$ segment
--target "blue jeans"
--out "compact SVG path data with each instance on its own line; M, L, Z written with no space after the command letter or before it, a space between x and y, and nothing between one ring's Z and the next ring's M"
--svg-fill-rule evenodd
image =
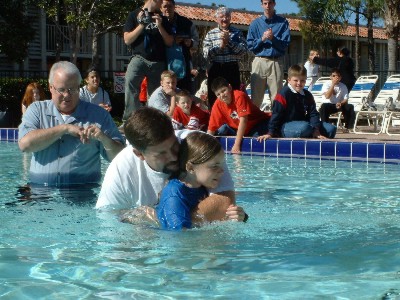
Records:
M257 137L266 134L268 131L268 127L269 119L262 121L252 128L246 136ZM238 131L225 124L224 124L216 131L215 135L218 136L235 136L237 132Z
M313 136L314 129L309 122L303 121L294 121L288 122L283 124L282 129L282 137L289 138L312 138ZM334 138L336 133L336 126L326 122L321 122L320 133L324 136L330 138Z
M148 95L152 94L154 90L160 86L160 82L161 74L166 68L165 62L153 62L146 59L139 55L134 55L131 59L127 68L125 75L125 107L123 117L124 122L129 118L130 114L138 109L142 106L139 99L140 89L141 84L145 76L147 77L147 83L148 81L147 89Z

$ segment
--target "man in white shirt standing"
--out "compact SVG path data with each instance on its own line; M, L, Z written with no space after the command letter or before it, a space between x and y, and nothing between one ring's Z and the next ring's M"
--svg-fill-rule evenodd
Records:
M326 99L330 101L330 103L323 103L320 110L321 121L325 122L329 122L329 116L334 113L341 111L344 117L345 128L343 130L344 133L347 133L351 130L353 130L355 118L354 106L348 103L348 90L345 84L341 83L341 74L338 69L334 68L331 73L330 77L332 82L325 82L322 88L322 92Z
M178 160L179 140L183 134L192 131L186 130L175 133L173 129L171 120L166 114L155 108L143 107L133 113L125 123L124 130L127 139L131 145L125 148L110 164L105 175L97 203L95 208L128 209L144 206L153 207L158 204L160 193L172 173L178 171L179 165ZM202 215L206 221L221 219L216 217L222 215L228 219L244 222L246 215L242 208L235 204L234 184L225 164L225 172L219 185L216 189L210 190L210 196L200 202L197 208L192 215ZM227 207L221 211L222 207Z

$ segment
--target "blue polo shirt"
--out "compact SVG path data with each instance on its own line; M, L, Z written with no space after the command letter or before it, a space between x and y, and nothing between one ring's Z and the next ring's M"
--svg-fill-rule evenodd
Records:
M102 143L96 140L92 140L87 144L82 144L79 138L71 135L65 134L55 142L45 149L37 152L33 152L30 168L30 182L32 183L56 186L91 183L98 183L101 178L101 160L100 155L107 159L107 155ZM100 128L105 134L114 140L124 143L124 139L119 132L109 113L101 107L84 101L80 101L74 113L68 117L65 121L51 99L32 103L28 108L22 119L22 122L19 127L19 140L31 131L38 129L45 129L57 126L63 124L72 124L84 127L90 124L94 124Z
M290 28L287 19L278 15L274 14L273 18L268 18L264 15L257 18L250 24L247 37L247 45L249 50L253 52L257 56L261 56L277 58L283 56L290 42ZM264 32L271 27L274 37L271 41L267 39L264 43L261 38Z

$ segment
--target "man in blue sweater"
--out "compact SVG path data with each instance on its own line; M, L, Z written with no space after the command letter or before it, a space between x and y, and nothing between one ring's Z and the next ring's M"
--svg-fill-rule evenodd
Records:
M247 42L248 49L253 52L256 56L252 64L251 81L251 99L259 108L262 103L267 84L270 92L271 102L281 89L283 85L283 57L290 42L290 31L288 21L283 17L276 15L275 10L275 0L260 0L265 14L256 19L251 23L248 31Z

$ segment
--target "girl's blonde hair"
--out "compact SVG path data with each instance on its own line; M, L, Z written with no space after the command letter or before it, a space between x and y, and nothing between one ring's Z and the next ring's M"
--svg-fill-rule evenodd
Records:
M314 54L318 54L318 51L316 50L312 50L314 49L310 50L309 56L308 59L311 64L313 62L311 58L310 60L310 56Z
M208 161L213 158L221 152L222 147L218 140L213 136L203 132L195 131L188 134L186 138L182 140L180 147L179 154L179 170L180 176L186 175L187 168L187 164L197 165L202 164Z
M33 95L33 91L34 89L38 89L39 90L40 100L44 100L45 99L45 95L43 87L38 83L36 82L31 82L26 88L26 90L22 100L22 103L26 108L34 102Z

